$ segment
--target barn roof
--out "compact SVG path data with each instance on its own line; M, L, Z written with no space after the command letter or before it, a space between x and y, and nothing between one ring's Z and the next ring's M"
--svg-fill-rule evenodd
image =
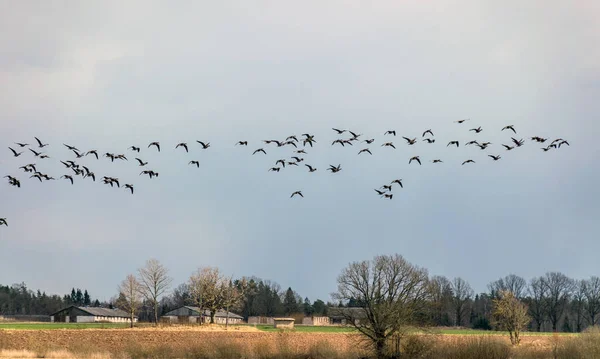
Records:
M185 308L186 309L190 310L196 314L196 315L200 315L201 310L199 307L189 306L184 306L173 310L163 315L166 316L176 316L180 310ZM227 317L227 311L222 310L218 310L215 314L215 317L223 317L223 318ZM243 319L243 317L239 315L232 312L229 312L229 318L236 319ZM208 317L210 317L210 311L205 309L203 313L203 316Z
M126 312L119 309L114 309L98 307L79 307L72 305L62 309L50 315L53 316L59 313L72 308L75 308L88 314L91 316L114 317L119 317L128 318L131 316Z

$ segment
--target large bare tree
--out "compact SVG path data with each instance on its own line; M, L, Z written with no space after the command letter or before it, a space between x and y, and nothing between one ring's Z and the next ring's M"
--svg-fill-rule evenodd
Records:
M159 300L162 295L166 294L170 287L173 279L168 274L168 269L161 264L157 259L149 259L146 263L146 265L138 270L138 273L140 285L140 292L144 297L148 301L152 304L153 308L155 325L158 325L158 314Z
M542 282L546 290L547 296L547 309L548 317L552 325L552 330L556 333L559 320L560 320L568 304L570 295L572 294L573 286L573 280L561 273L557 272L547 272L542 278Z
M453 304L457 326L461 326L462 320L466 315L469 309L470 302L474 294L474 292L468 283L463 278L458 277L453 279L452 284L453 300Z
M210 311L210 322L214 324L214 315L216 311L222 308L222 292L224 288L224 278L217 267L204 267L199 269L190 276L188 286L190 290L191 299L197 307L199 307L202 312L206 309Z
M521 277L514 274L510 274L505 277L492 282L488 285L489 290L492 297L497 297L501 291L509 291L513 293L516 298L520 299L525 295L527 287L527 283L525 279Z
M394 335L401 335L404 328L416 322L418 313L422 313L426 306L426 301L428 297L428 274L427 270L411 264L397 254L392 256L376 256L373 260L350 263L337 278L338 287L337 292L332 294L334 300L345 302L352 300L360 304L360 308L340 308L339 313L345 318L347 323L355 328L372 342L378 358L385 358L388 339Z
M449 313L451 312L452 300L452 286L450 280L443 276L433 276L429 282L430 303L431 317L434 326L440 326L451 325Z
M600 315L600 277L593 276L587 280L583 280L582 284L585 297L586 301L585 306L588 321L591 326L595 326L598 322L598 318Z
M535 322L537 331L540 332L543 324L546 320L547 314L547 291L542 277L531 278L528 290L529 294L528 303L529 301L529 311L531 316Z
M127 312L130 316L130 327L133 328L134 322L135 317L138 310L141 305L142 297L140 293L141 286L138 280L133 274L129 274L121 283L118 287L119 297L116 303L117 307Z

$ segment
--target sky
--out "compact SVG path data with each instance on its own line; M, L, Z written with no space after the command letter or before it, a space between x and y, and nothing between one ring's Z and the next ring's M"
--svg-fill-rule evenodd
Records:
M24 282L31 288L62 295L79 286L103 301L115 295L119 282L153 257L168 267L175 285L185 282L197 267L218 266L226 275L262 277L292 288L305 298L329 300L340 271L351 262L371 259L374 255L398 253L433 274L465 278L476 292L486 291L488 283L512 272L528 279L556 270L576 279L599 275L597 263L600 209L598 193L600 149L592 143L600 133L600 47L600 2L441 0L436 2L327 0L294 2L259 1L181 1L176 4L159 1L39 1L0 2L0 175L14 175L22 181L21 189L0 181L0 217L7 217L8 227L0 226L0 284ZM42 183L17 168L35 162L39 170L57 178L70 172L58 160L75 160L101 176L112 176L135 186L134 194L77 176L74 186L64 179ZM261 142L309 132L315 136L315 147L308 147L301 166L268 172L278 158L290 159L295 149ZM28 151L16 159L7 147L19 141L35 145L34 135L50 145L44 149L51 159L38 160ZM339 137L331 128L349 129L375 141L372 145L330 146ZM63 144L126 155L129 162L89 156L78 160ZM531 136L567 139L571 145L543 152ZM405 188L394 187L392 200L381 199L373 190L400 177ZM145 167L161 173L157 179L140 176L136 156L150 163ZM501 145L510 144L511 136L525 139L525 146L507 152ZM464 143L470 140L493 142L485 151ZM421 142L422 132L432 128L436 143ZM151 141L160 141L161 152L146 147ZM326 167L340 164L343 170L332 175ZM131 144L142 147L138 155L127 149ZM190 153L174 146L187 141ZM419 138L411 147L401 137ZM314 165L319 170L309 174L304 163ZM423 166L407 161L418 154ZM249 142L248 148L233 145L242 139ZM452 140L460 140L460 148L446 146ZM200 169L187 164L192 160L200 160ZM367 146L374 155L356 153ZM212 143L203 151L197 140ZM501 129L513 124L518 134ZM380 146L391 140L397 149ZM289 196L300 189L305 198ZM268 154L251 154L262 147ZM468 129L481 126L479 135ZM396 138L383 132L397 130ZM494 162L489 155L503 156Z

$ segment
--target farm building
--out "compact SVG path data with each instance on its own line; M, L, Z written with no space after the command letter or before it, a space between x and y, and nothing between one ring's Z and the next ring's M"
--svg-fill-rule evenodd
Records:
M363 308L353 307L349 308L337 307L329 307L328 310L328 315L331 325L346 325L349 318L353 319L355 323L359 322L366 319L366 313Z
M60 310L50 315L50 322L64 322L85 323L102 322L125 323L130 323L131 319L128 313L118 309L114 309L97 307L82 307L70 306ZM133 322L137 322L137 317L135 317Z
M201 308L190 306L183 306L167 313L161 317L161 320L172 323L200 323L198 322L206 323L210 323L210 311L205 309L201 315ZM214 322L217 324L226 324L228 313L222 310L218 310L214 316ZM243 317L234 313L229 312L228 324L239 324L243 322Z

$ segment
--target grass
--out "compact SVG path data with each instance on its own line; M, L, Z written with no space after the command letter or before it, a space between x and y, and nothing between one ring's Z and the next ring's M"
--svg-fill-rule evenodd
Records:
M304 333L352 333L357 331L353 328L340 326L296 326L291 331L295 332ZM274 328L274 325L266 325L262 324L260 325L256 325L256 328L262 331L267 332L279 332L283 329Z
M432 328L431 332L436 334L453 335L480 335L478 336L487 335L508 335L507 332L501 331L484 330L464 329L458 329L448 328L440 329ZM556 333L549 332L522 332L521 335L524 336L550 336ZM557 333L557 334L561 336L578 335L577 333Z
M129 327L129 324L125 323L0 323L0 329L25 330L42 330L65 329L102 329L125 328Z

